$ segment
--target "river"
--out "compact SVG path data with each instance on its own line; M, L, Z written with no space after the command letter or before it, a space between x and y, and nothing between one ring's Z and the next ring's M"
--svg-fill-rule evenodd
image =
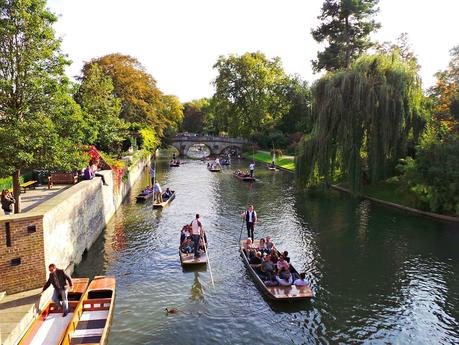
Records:
M296 188L293 175L286 172L271 172L260 167L255 171L259 181L252 185L231 177L232 169L245 166L248 162L236 162L221 173L210 173L200 161L187 160L180 168L169 168L167 157L159 159L157 168L159 181L177 192L177 198L164 210L152 210L151 201L136 205L135 196L150 181L147 173L132 191L100 237L75 270L75 276L114 275L117 280L117 300L108 344L172 344L459 344L459 230L457 225L441 223L351 198L337 192L309 194ZM315 299L295 304L281 304L270 302L260 294L245 268L238 252L238 241L241 231L241 220L238 215L247 203L254 203L260 222L255 231L255 237L271 235L278 248L289 251L292 262L298 271L305 271L316 295ZM209 240L209 251L215 286L211 283L209 268L198 271L182 271L177 249L180 228L193 219L199 212ZM166 314L165 307L179 309L178 314Z

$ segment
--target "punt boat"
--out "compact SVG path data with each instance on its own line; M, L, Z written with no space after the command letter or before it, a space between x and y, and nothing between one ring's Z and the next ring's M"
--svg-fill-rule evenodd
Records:
M254 177L243 175L238 174L235 172L234 174L233 172L233 176L238 179L242 181L249 182L254 182L256 181L255 177Z
M58 345L62 342L75 310L77 309L88 286L89 280L88 278L75 278L71 280L73 285L68 291L68 296L69 312L66 317L62 317L62 311L58 310L58 306L51 301L45 307L37 316L19 343L19 345Z
M268 166L267 164L267 169L271 171L277 171L278 169L276 167L269 164Z
M138 202L142 202L148 200L152 198L154 194L152 191L151 193L145 194L141 193L136 196L137 203Z
M248 259L243 249L245 244L246 240L241 240L240 245L240 252L242 259L244 263L251 275L256 285L266 296L272 300L279 301L294 301L304 299L308 299L314 297L313 292L309 286L297 286L293 285L289 286L266 286L264 282L250 264ZM290 267L290 272L293 273L298 274L298 273L291 264ZM259 244L259 240L255 240L253 245L258 246Z
M172 162L168 165L171 167L179 167L181 163L179 162L181 161L174 161L176 162Z
M156 208L163 208L169 204L174 198L175 200L175 195L176 195L175 191L171 191L172 193L172 194L169 198L165 199L164 194L163 192L163 202L161 203L153 203L153 207Z
M103 345L107 344L108 336L111 324L113 314L115 298L116 282L115 277L100 276L96 276L90 284L82 299L82 303L79 304L73 315L61 345L75 345L80 344Z
M214 166L209 166L208 169L210 172L220 172L223 170L219 167L214 167L216 166L212 167Z
M196 266L203 265L207 264L207 252L201 249L199 250L200 256L199 258L194 258L194 253L185 253L181 251L179 246L179 254L182 266L185 267L191 267Z

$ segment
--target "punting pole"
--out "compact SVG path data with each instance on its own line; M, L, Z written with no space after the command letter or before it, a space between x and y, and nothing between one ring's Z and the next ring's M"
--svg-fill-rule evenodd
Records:
M204 248L207 256L208 266L209 264L209 269L211 280L213 287L215 287L212 271L211 267L210 258L208 250L205 239L206 237L204 236L203 240ZM204 229L203 231L203 236L204 234Z

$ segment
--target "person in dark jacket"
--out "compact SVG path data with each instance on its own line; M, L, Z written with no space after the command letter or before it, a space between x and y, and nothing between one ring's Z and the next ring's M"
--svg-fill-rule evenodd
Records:
M49 264L49 270L50 274L48 279L43 288L41 294L52 284L54 288L54 292L52 298L53 301L57 306L62 305L63 309L63 318L68 314L68 303L66 286L66 282L68 282L70 287L72 287L72 281L70 277L61 269L57 269L55 264ZM61 298L62 302L60 302L59 297Z
M13 205L15 202L15 200L12 194L9 190L5 189L4 189L1 194L1 206L6 216L12 213L13 211Z

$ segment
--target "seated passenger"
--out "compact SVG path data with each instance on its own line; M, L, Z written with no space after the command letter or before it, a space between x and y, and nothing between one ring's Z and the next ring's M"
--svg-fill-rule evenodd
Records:
M151 194L153 190L152 189L149 185L143 190L145 191L142 191L141 195L145 195L143 196Z
M287 263L290 263L290 257L287 255L289 254L288 251L284 251L283 254L284 258Z
M259 251L263 254L267 252L267 250L266 243L264 238L261 238L259 242L258 251Z
M247 251L250 249L255 249L255 246L254 246L251 238L249 237L248 237L243 246L243 249Z
M252 267L255 268L260 268L260 267L262 263L262 256L261 252L256 252L256 254L250 258L249 262Z
M289 270L289 265L285 260L284 256L282 255L280 255L279 259L276 264L278 270L283 270L281 269Z
M266 255L262 263L261 264L260 269L261 271L268 279L275 276L275 266L273 262L271 261L271 257L268 253L268 255Z
M167 200L172 194L172 193L169 188L166 188L166 190L163 194L163 200Z
M190 239L192 238L188 238L184 240L181 245L180 248L183 253L187 253L188 254L193 253L193 241Z
M185 225L182 229L181 232L181 236L180 243L181 243L187 239L190 238L191 233L189 225Z
M270 236L267 236L266 239L266 247L269 252L270 252L274 250L275 252L275 246Z
M271 278L264 282L265 285L269 287L272 286L278 286L279 284L277 280L276 281L276 277L274 274Z
M271 261L275 264L277 264L278 260L278 257L276 252L272 252L271 255Z
M305 273L303 272L299 274L300 278L295 280L293 285L300 286L308 285L307 281L305 279Z
M283 273L283 278L279 277L281 276L276 276L276 279L280 286L288 286L292 285L293 281L293 278L289 271L282 271L279 273Z

